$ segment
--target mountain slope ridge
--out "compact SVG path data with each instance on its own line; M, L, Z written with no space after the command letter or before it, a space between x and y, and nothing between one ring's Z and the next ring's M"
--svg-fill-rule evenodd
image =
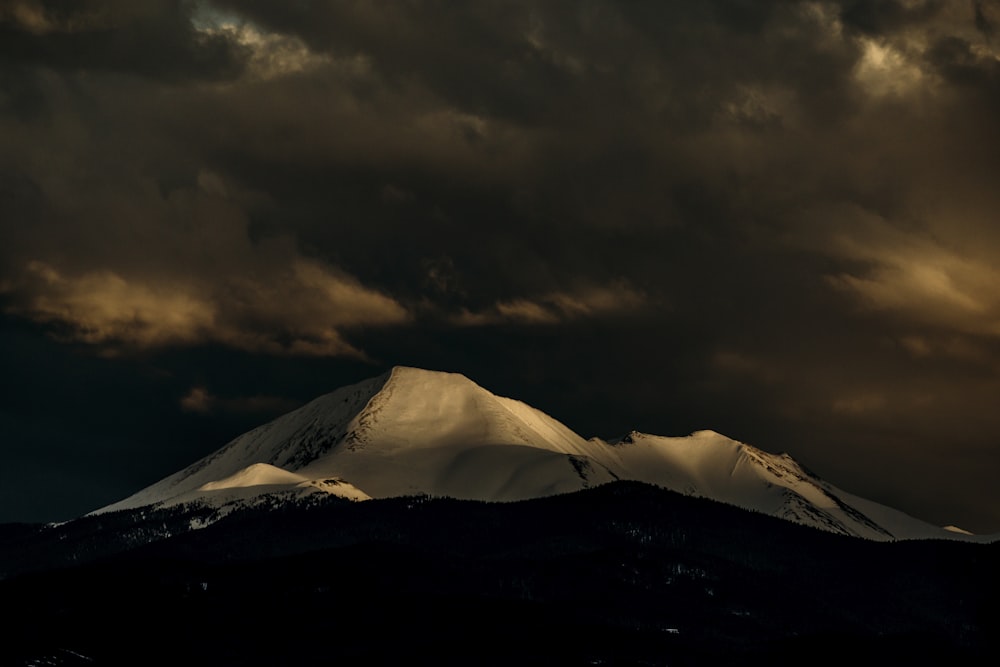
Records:
M355 500L416 494L494 501L518 500L573 491L619 479L644 481L689 495L702 496L824 530L876 540L925 538L975 539L933 526L899 511L852 495L813 475L787 454L772 454L706 429L684 437L654 436L633 431L615 443L583 438L556 419L516 399L496 396L463 375L396 366L387 373L325 394L289 413L233 439L227 445L182 470L96 513L160 504L190 502L218 488L233 489L236 479L265 478L286 489L304 489L310 480L341 480L344 488L321 488ZM243 484L239 496L271 492L275 484Z

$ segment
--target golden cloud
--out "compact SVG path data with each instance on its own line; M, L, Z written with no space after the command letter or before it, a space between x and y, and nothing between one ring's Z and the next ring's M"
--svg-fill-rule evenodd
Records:
M962 256L931 241L912 240L897 247L873 247L863 253L871 265L859 275L844 272L827 278L833 287L856 295L866 307L877 310L895 311L922 322L965 333L995 336L1000 335L1000 271L982 262Z
M250 23L223 22L202 24L196 20L195 25L200 34L212 37L224 37L245 49L248 57L245 75L252 80L264 81L308 71L323 66L331 66L367 69L368 65L367 61L360 57L351 57L337 62L330 55L313 52L298 36L266 31Z
M192 412L205 414L210 412L216 399L216 398L209 393L206 388L200 387L193 387L180 401L181 409L186 412Z
M179 401L182 411L206 414L219 410L227 412L280 412L294 409L299 403L289 399L276 396L257 395L245 397L220 397L211 393L203 386L194 386Z
M20 28L39 35L53 31L56 27L47 14L41 3L27 0L15 0L9 4L0 8L0 21L10 21Z
M475 312L464 310L453 319L453 323L463 326L482 326L508 323L527 325L550 325L571 320L614 313L622 313L636 310L647 302L645 295L621 281L610 285L593 287L573 292L555 291L536 298L525 298L497 302L486 310Z
M876 97L885 97L889 96L902 97L924 89L933 84L913 57L885 42L866 38L860 40L862 54L853 73L856 82L870 95Z
M246 351L309 356L365 356L345 340L340 331L345 328L399 324L410 319L407 310L395 300L362 285L355 279L312 260L296 259L289 269L265 281L246 278L225 280L222 286L133 278L103 269L68 277L47 262L30 261L20 279L5 284L5 291L13 297L8 311L41 323L56 324L66 329L59 335L72 340L118 348L152 348L168 346L219 343Z
M50 265L40 261L28 262L21 285L31 292L23 306L15 308L15 312L25 315L38 322L67 324L73 329L72 337L88 343L101 343L111 341L126 341L142 347L195 342L213 328L216 314L215 307L189 287L176 285L161 288L130 282L110 270L86 273L71 279L66 277Z
M914 225L899 226L882 217L857 207L841 206L818 212L810 216L815 224L808 239L799 241L806 246L849 262L848 269L824 276L828 286L853 297L863 309L895 314L913 322L934 327L946 332L979 336L1000 336L1000 270L996 261L991 261L988 247L975 249L961 243L950 244L939 235L922 231ZM926 353L925 342L913 340L905 345L916 357Z

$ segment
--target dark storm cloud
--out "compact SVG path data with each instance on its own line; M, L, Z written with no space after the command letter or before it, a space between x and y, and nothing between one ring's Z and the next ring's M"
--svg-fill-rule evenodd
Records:
M976 27L989 42L995 31L995 26L994 19L988 15L988 11L986 3L982 0L973 0L973 5L975 17L975 23Z
M570 74L532 47L524 35L531 30L535 8L525 3L464 3L460 5L431 2L388 4L354 2L307 5L293 3L227 2L221 5L236 10L268 27L302 37L313 50L345 56L361 53L374 59L382 73L394 83L403 86L411 76L463 108L474 112L515 117L525 122L546 114L547 99L562 104L562 91L571 85Z
M862 0L847 0L841 3L843 9L841 17L845 25L875 36L883 36L907 27L920 24L936 18L948 4L947 0L919 0L915 3L904 0L887 0L876 2L869 2Z
M7 0L0 9L0 57L22 64L28 63L76 71L99 70L122 72L171 80L228 78L237 75L243 67L244 51L225 35L207 33L196 30L191 20L195 3L175 0L145 0L138 2L123 0L85 0L70 3L41 0Z
M755 2L262 2L227 0L218 2L0 3L0 226L0 291L6 316L77 351L104 354L108 363L155 366L164 407L193 429L224 418L241 427L281 406L397 362L464 372L488 387L524 398L588 434L615 435L629 428L671 433L710 427L773 450L786 449L851 490L902 503L936 521L1000 526L988 483L1000 459L990 401L1000 380L1000 239L998 62L991 37L998 10L995 2ZM889 465L903 471L887 481L869 473ZM933 502L921 501L919 489L939 491Z

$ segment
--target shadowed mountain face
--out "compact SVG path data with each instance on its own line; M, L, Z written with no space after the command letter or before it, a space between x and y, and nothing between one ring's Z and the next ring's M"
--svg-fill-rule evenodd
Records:
M684 437L662 437L633 432L613 443L585 439L551 417L519 401L494 395L462 375L396 367L390 373L323 395L303 407L239 437L211 455L98 513L149 506L206 505L221 508L276 493L295 498L329 494L356 500L418 494L480 500L511 501L576 491L620 479L648 482L689 495L707 497L827 531L879 540L926 538L969 539L843 491L809 473L789 456L771 454L707 430Z
M358 660L365 664L614 665L800 665L818 661L857 665L912 664L989 665L996 649L1000 588L995 566L998 546L924 540L878 543L818 531L758 513L633 482L616 482L579 492L519 502L495 503L414 497L355 502L320 495L235 510L199 531L182 529L192 514L183 507L131 510L92 516L57 527L9 527L0 533L0 565L9 572L16 558L47 570L0 580L0 602L19 612L6 622L0 665L93 664L273 665Z

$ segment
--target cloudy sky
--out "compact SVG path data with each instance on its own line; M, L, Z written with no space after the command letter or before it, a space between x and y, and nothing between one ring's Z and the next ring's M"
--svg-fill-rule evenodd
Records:
M928 519L981 531L1000 531L1000 50L1000 0L633 1L589 0L354 1L0 0L0 520L52 520L72 516L118 499L224 444L228 439L319 394L403 364L463 373L495 392L520 398L587 435L614 436L632 429L670 436L708 427L774 452L785 451L841 487Z

